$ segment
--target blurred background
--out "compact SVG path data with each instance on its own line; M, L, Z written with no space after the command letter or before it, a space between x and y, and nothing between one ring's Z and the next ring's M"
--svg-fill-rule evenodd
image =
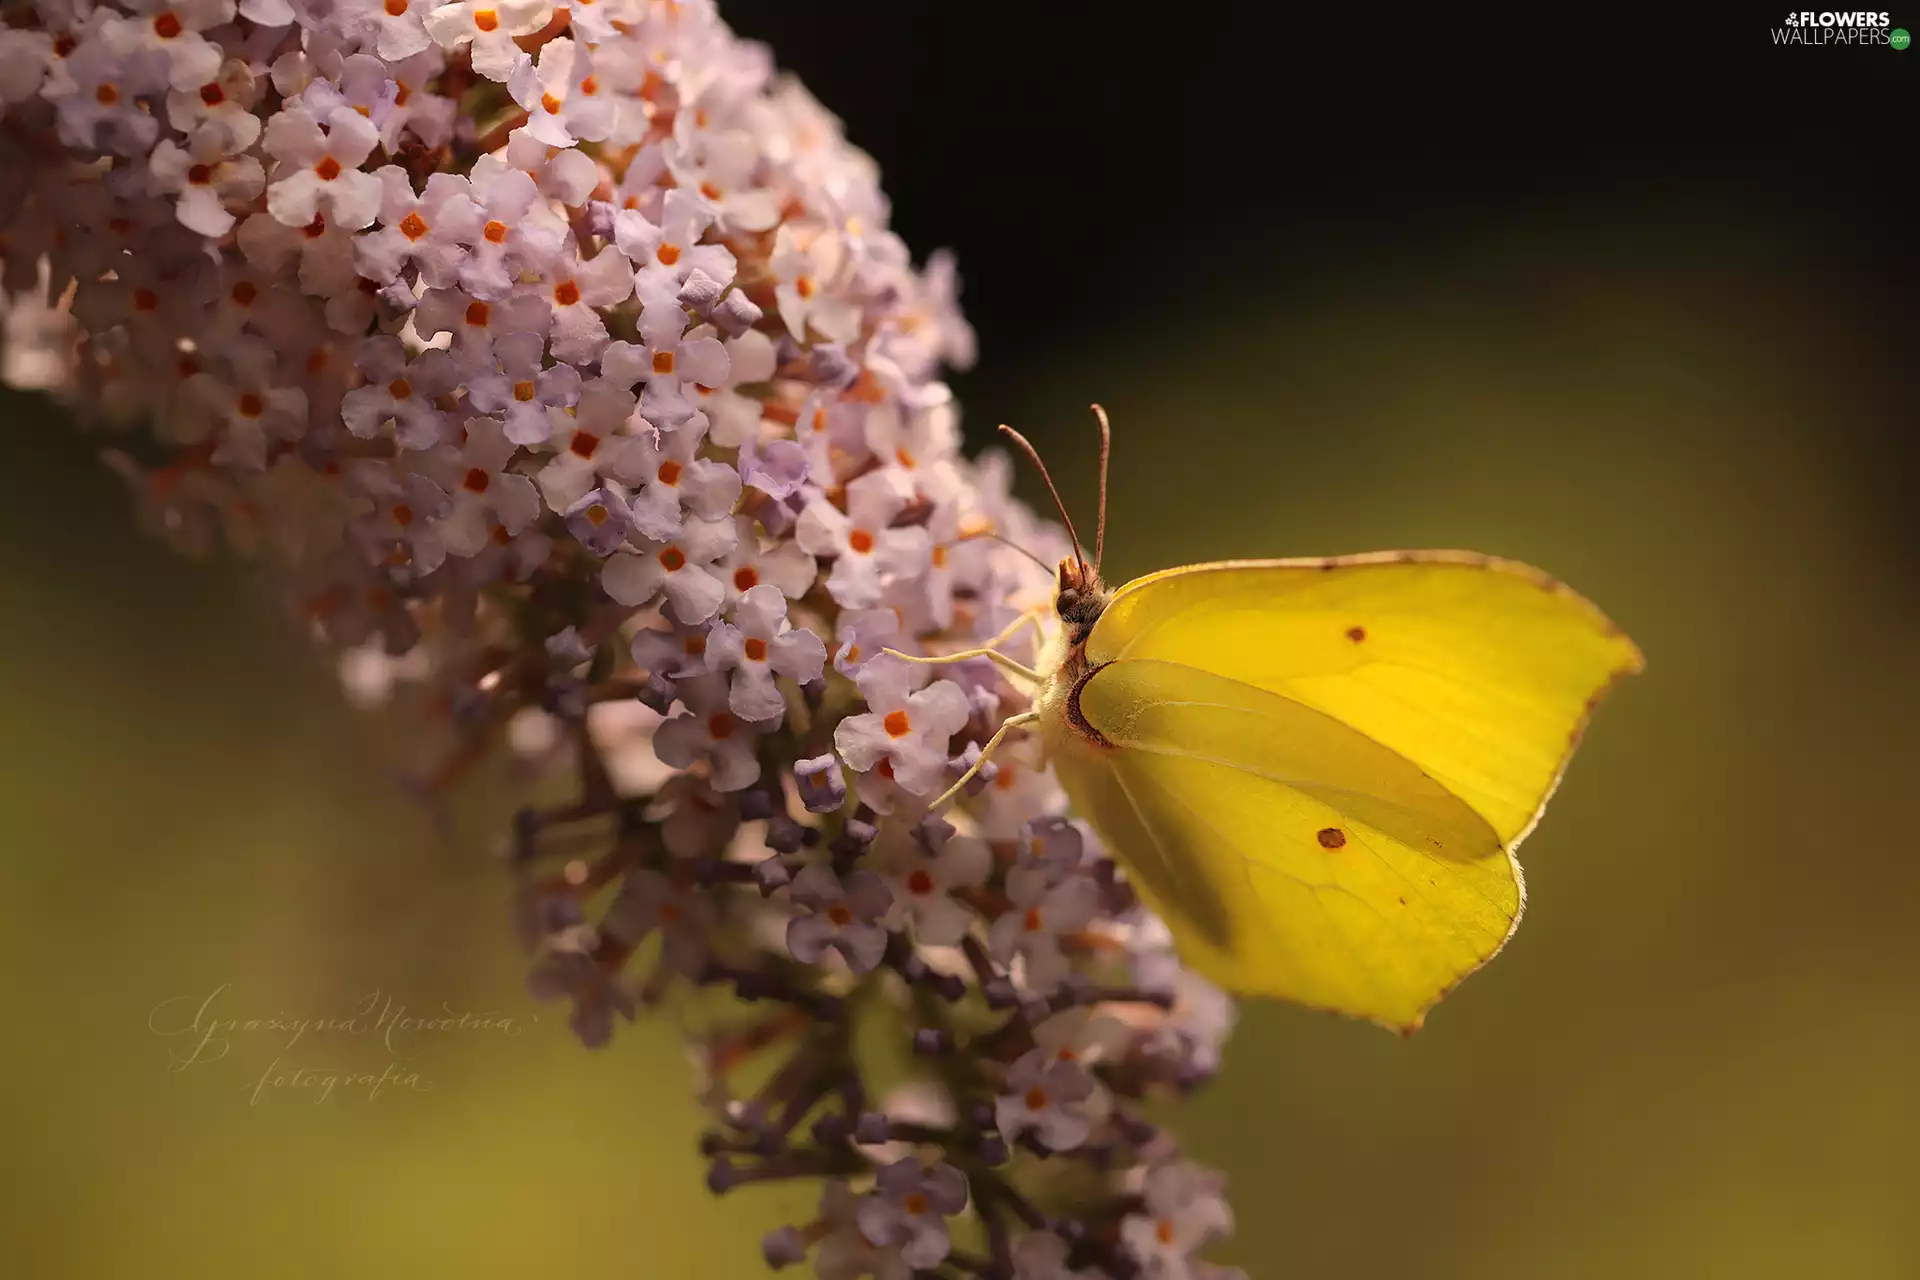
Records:
M1047 20L986 7L734 0L722 13L773 48L881 163L900 229L917 253L956 247L982 362L957 382L972 446L1008 420L1039 442L1077 511L1092 509L1094 398L1116 421L1111 577L1199 559L1455 545L1534 561L1602 604L1645 648L1650 667L1604 705L1546 821L1523 850L1532 902L1516 940L1409 1040L1286 1008L1247 1008L1221 1077L1181 1122L1195 1153L1230 1172L1241 1230L1217 1256L1263 1277L1912 1277L1920 1274L1920 842L1909 824L1920 700L1914 484L1914 130L1920 50L1775 47L1759 10L1729 25L1641 13L1557 31L1449 15L1422 26L1311 18L1256 31L1215 10L1060 6ZM22 448L0 482L0 958L10 976L0 1118L17 1174L0 1222L8 1273L38 1277L615 1274L701 1280L757 1276L759 1233L806 1206L781 1190L708 1198L675 1028L644 1023L592 1055L523 995L504 878L481 841L443 839L381 772L384 725L344 707L329 672L228 563L187 563L141 535L91 445L26 397L0 402ZM483 1027L402 1035L415 1080L317 1090L275 1080L295 1067L378 1073L391 1056L371 1037L304 1042L238 1032L225 1058L169 1069L194 1046L172 1035L207 998L221 1017L346 1016L360 1000L493 1017Z

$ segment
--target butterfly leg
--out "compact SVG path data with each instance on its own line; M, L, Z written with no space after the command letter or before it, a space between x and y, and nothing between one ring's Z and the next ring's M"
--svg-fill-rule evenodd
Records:
M974 762L958 780L930 804L929 811L936 811L958 796L964 787L976 777L992 753L1010 731L1034 722L1040 718L1036 712L1022 712L1006 719L982 748Z
M1010 624L994 637L984 642L980 647L990 649L998 649L1013 639L1024 628L1030 626L1036 631L1036 639L1044 639L1043 618L1052 608L1051 603L1041 603L1021 611Z
M986 658L1010 673L1037 684L1043 679L1040 672L1019 662L992 648L980 647L937 656L916 656L905 654L891 648L883 649L882 653L908 663L919 665L938 665L980 658Z

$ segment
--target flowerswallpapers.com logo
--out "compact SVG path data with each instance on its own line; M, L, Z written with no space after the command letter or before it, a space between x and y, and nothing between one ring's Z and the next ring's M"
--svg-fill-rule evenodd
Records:
M1910 36L1906 30L1894 28L1888 12L1830 12L1797 11L1788 13L1783 24L1771 31L1775 45L1885 45L1902 51L1909 46Z

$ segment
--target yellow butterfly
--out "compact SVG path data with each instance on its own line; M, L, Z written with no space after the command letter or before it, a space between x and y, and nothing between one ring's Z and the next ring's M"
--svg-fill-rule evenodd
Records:
M1594 606L1544 573L1513 561L1455 551L1405 551L1322 559L1224 561L1162 570L1110 591L1100 580L1110 427L1096 404L1102 439L1099 531L1091 567L1062 505L1075 556L1057 564L1056 628L1034 670L997 651L1032 614L984 648L911 661L943 663L984 656L1033 684L1032 709L1006 720L973 767L934 807L951 800L1013 729L1034 725L1074 810L1091 824L1147 905L1167 922L1184 963L1240 995L1274 997L1412 1032L1446 993L1500 950L1522 917L1526 890L1514 850L1539 819L1595 705L1615 679L1643 668L1640 650ZM1046 468L1025 438L1003 426L1042 471Z

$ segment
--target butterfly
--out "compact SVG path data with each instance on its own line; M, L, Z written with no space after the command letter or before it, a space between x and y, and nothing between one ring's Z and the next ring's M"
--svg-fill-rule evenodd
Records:
M1543 572L1514 561L1460 551L1401 551L1318 559L1232 560L1167 569L1110 589L1101 582L1110 426L1096 404L1101 437L1099 526L1091 565L1039 454L1017 431L1001 428L1037 465L1067 526L1074 555L1057 563L1052 629L1034 668L999 651L1033 612L982 648L906 660L933 664L988 657L1031 687L1030 709L1005 719L966 774L932 806L953 800L1012 732L1035 731L1074 812L1091 825L1145 904L1166 922L1183 963L1226 990L1347 1015L1411 1034L1443 996L1502 949L1523 915L1527 893L1515 850L1539 820L1596 705L1615 680L1644 666L1639 648L1593 605Z

